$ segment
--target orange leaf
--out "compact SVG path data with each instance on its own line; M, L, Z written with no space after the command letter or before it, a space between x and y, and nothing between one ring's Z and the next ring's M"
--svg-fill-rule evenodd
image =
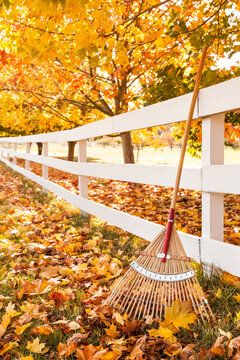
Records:
M112 323L109 329L105 328L105 331L108 336L114 337L114 338L118 336L120 332L116 330L116 326L113 324Z

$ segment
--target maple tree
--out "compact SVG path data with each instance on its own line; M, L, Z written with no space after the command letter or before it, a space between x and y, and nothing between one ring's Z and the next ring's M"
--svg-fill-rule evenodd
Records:
M143 87L157 80L156 70L170 63L187 66L188 71L194 73L197 65L196 57L204 42L211 43L207 65L210 66L215 63L214 53L222 55L226 52L236 52L240 48L237 44L239 34L238 1L217 1L210 4L197 1L183 1L178 4L170 0L160 2L147 0L123 1L115 0L103 1L99 0L74 3L57 1L48 3L37 0L31 3L27 0L21 2L20 8L17 0L11 2L10 8L2 7L1 30L5 36L0 47L7 52L18 56L30 66L34 65L33 74L36 66L47 68L48 76L35 79L29 75L28 80L24 82L24 75L14 72L14 81L11 89L19 92L23 96L30 87L32 97L36 95L40 98L31 102L35 111L39 110L39 115L43 116L42 109L46 112L50 106L55 115L57 111L78 124L79 110L89 110L91 121L98 120L106 116L112 116L141 106L142 102L139 97ZM127 132L121 134L125 162L134 162L133 156L131 134ZM53 131L55 122L51 116L47 123ZM50 77L55 79L49 84ZM45 95L50 93L51 100Z

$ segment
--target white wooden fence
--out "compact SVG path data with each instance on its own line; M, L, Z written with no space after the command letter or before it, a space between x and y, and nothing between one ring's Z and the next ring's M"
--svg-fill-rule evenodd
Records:
M92 214L112 224L147 240L151 241L162 228L162 226L97 203L88 199L87 176L166 186L173 186L175 177L176 167L169 165L161 165L99 164L87 162L86 140L95 137L183 121L187 119L192 94L188 94L124 114L113 117L70 130L29 136L1 138L0 160L13 169L42 186L45 191L49 190L79 208L84 212ZM240 194L240 165L224 165L224 112L240 108L240 77L200 90L193 118L203 118L202 163L202 167L184 167L180 186L183 188L194 189L202 191L202 238L179 232L180 237L188 255L198 261L209 265L213 264L223 270L240 277L240 247L223 242L224 210L223 199L224 193ZM48 157L48 142L78 141L78 163ZM48 180L48 167L50 167L71 173L79 176L79 196ZM30 153L30 143L43 142L43 155L39 156ZM30 172L30 161L42 164L42 177ZM26 153L17 152L17 144L26 144ZM16 165L16 158L25 159L25 169ZM12 150L10 144L15 144ZM13 161L9 162L11 154Z

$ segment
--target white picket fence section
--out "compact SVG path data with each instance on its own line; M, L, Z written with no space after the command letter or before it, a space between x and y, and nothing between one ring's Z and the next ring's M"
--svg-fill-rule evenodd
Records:
M187 119L192 94L188 94L121 115L109 118L71 130L19 137L9 137L1 138L0 160L16 171L42 186L45 191L50 191L59 196L80 209L85 213L89 213L140 237L151 241L162 228L162 226L97 203L88 199L87 178L88 176L164 186L174 186L176 166L168 165L99 164L87 162L87 139L91 138L177 122L183 121ZM196 261L215 266L234 275L240 276L240 247L223 242L224 212L223 198L225 193L232 194L240 194L240 165L224 165L224 114L228 111L240 108L240 77L200 90L193 118L203 118L202 137L202 167L184 167L180 187L188 189L202 190L202 238L180 232L179 234L188 256L193 257ZM78 163L52 158L48 154L48 143L63 142L78 141ZM48 166L57 169L79 176L79 196L48 180ZM30 153L30 143L43 142L43 155L39 156ZM42 177L30 172L30 161L42 164ZM25 159L25 169L16 165L17 158ZM26 144L26 153L17 151L17 144ZM11 163L10 156L14 159Z

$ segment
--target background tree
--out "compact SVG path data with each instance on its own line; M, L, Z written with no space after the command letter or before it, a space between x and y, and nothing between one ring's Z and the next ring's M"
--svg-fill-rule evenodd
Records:
M188 93L193 91L195 74L192 68L176 66L173 64L167 64L165 68L159 69L157 72L158 81L147 86L144 89L143 101L145 106L166 100L178 96ZM240 75L240 67L234 66L230 70L214 68L216 69L207 68L204 73L201 81L202 85L200 86L204 87L219 83ZM238 143L240 139L240 116L239 112L228 112L225 117L225 144L234 147L236 143ZM201 119L198 119L193 122L190 132L187 151L193 156L200 156L201 151L202 131L201 127L202 123ZM177 140L181 139L184 133L185 123L172 124L172 137Z
M79 109L83 108L94 114L91 121L119 114L143 106L140 97L143 88L156 81L157 77L156 70L165 68L168 63L188 68L193 74L196 70L199 51L206 42L211 44L207 63L209 67L215 63L217 52L220 56L227 52L238 52L239 28L239 1L224 1L204 2L184 0L178 3L170 0L161 1L149 0L121 1L117 0L75 1L70 0L49 2L40 0L24 0L19 4L18 0L13 0L9 9L2 8L2 16L0 27L6 36L1 41L1 47L7 51L18 55L26 62L35 66L46 65L54 75L58 74L55 81L55 90L51 89L51 100L42 90L42 84L32 79L39 98L56 109L61 111L67 104ZM134 162L131 136L129 132L121 134L125 162ZM26 91L29 84L25 84L24 91Z

